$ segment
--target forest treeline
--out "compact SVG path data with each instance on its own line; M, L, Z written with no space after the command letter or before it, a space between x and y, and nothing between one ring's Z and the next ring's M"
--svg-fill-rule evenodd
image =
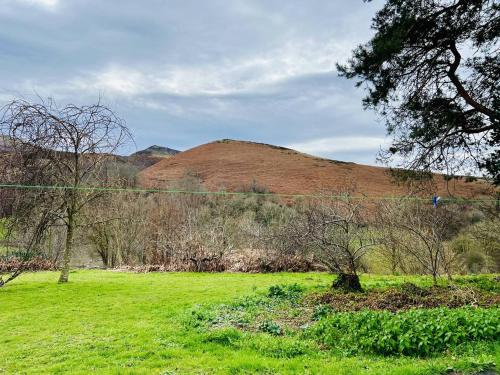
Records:
M498 272L500 265L500 220L499 197L492 186L492 197L475 201L448 201L435 205L430 198L435 190L432 179L405 179L398 181L408 185L408 196L374 201L353 195L353 182L346 181L343 189L295 199L271 194L256 181L239 189L241 194L197 194L206 190L200 177L190 172L170 187L182 193L137 191L137 168L115 154L119 147L132 138L127 127L111 110L99 103L81 107L70 105L59 107L52 101L37 103L15 100L4 108L0 129L7 150L0 154L2 181L0 212L2 216L0 266L0 287L27 270L56 268L61 270L59 282L67 282L71 266L88 264L97 257L102 267L157 271L228 271L261 272L324 270L338 275L335 286L352 290L361 289L358 276L360 272L403 274L430 274L436 283L439 277L462 273Z
M98 259L101 266L108 268L128 268L139 271L226 271L261 272L325 270L342 276L350 287L359 288L355 280L360 272L400 274L428 274L436 278L455 274L499 272L500 266L500 222L498 208L493 200L477 203L449 203L433 206L431 200L403 198L375 202L350 196L348 191L338 192L343 198L330 198L333 193L286 201L279 197L265 194L266 188L255 183L240 189L243 194L235 196L228 195L174 194L135 192L102 192L89 203L78 216L71 258ZM39 258L43 267L58 267L63 260L67 229L62 219L52 218L48 223L46 204L30 205L28 215L17 215L24 210L27 196L30 202L43 202L47 197L44 191L4 190L5 202L10 202L11 215L3 219L4 268L15 258L28 258L27 251ZM188 174L174 187L184 191L205 191L197 175ZM124 186L134 184L133 171L128 171L124 179L122 166L116 169Z

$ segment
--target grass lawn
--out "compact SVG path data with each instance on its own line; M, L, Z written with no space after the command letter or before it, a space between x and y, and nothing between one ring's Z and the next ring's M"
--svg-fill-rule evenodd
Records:
M47 373L186 374L288 373L331 374L430 374L445 373L448 368L467 370L479 363L500 362L500 344L472 346L459 355L452 353L424 359L407 357L341 356L328 351L315 351L288 359L274 357L256 349L252 341L266 340L278 346L283 338L260 333L248 334L247 343L234 347L206 341L200 333L185 324L187 313L197 304L224 303L240 296L266 290L271 285L285 283L298 283L305 286L328 285L333 278L329 275L316 273L300 274L229 274L160 273L140 274L105 271L87 271L79 270L71 273L70 284L57 285L58 273L50 272L23 275L0 291L0 373L25 373L40 374ZM390 285L408 281L430 284L430 279L411 277L364 276L361 281L365 287Z

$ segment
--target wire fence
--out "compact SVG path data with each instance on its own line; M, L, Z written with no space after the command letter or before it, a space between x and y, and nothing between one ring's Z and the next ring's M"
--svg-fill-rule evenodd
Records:
M411 200L429 202L433 203L434 196L427 197L417 196L370 196L361 194L355 195L348 194L290 193L260 192L244 192L226 191L222 190L218 191L200 191L180 189L140 188L121 187L75 186L53 185L34 185L12 184L0 184L0 189L29 190L74 190L90 192L131 193L147 193L170 194L182 194L216 196L260 196L284 198L310 198L323 199L327 198L332 199L354 199L374 201L395 200ZM439 203L473 204L476 203L496 203L500 202L500 194L497 193L497 197L486 198L439 197Z

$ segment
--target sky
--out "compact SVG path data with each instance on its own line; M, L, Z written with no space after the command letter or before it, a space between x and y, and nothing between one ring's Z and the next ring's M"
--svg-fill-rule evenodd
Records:
M371 19L382 4L381 0L367 3L360 0L114 0L0 0L0 103L4 104L15 97L34 100L38 97L55 99L59 104L91 104L100 99L124 120L134 135L135 145L129 145L126 153L155 144L182 150L223 138L261 142L288 147L318 156L373 165L380 147L387 144L383 122L373 112L362 109L363 88L356 88L354 82L339 77L334 64L345 62L358 44L368 41L373 32L370 28Z

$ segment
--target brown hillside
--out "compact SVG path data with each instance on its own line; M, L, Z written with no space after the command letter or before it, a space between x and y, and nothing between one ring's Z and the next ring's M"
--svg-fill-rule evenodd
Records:
M139 180L142 186L153 188L167 188L188 173L193 173L200 177L203 184L210 190L219 190L223 188L229 191L239 190L255 181L260 185L266 186L270 191L276 193L291 194L345 191L346 186L355 186L356 194L364 194L371 197L380 196L402 195L406 193L407 188L394 183L386 168L329 160L315 157L285 148L251 142L225 140L213 142L196 147L159 162L140 173ZM440 175L435 175L434 179L438 194L442 196L454 195L466 198L474 197L486 193L491 186L482 181L468 182L463 179L454 179L448 182Z

